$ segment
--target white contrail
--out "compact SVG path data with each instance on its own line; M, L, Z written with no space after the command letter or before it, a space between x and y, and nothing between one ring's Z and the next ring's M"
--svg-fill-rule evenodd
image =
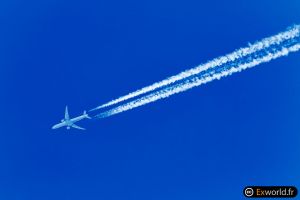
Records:
M188 90L192 88L209 82L232 74L253 67L262 63L268 62L272 60L280 57L285 56L292 52L296 52L296 51L300 50L300 45L299 43L287 48L283 48L274 53L269 52L264 56L254 59L250 62L245 63L235 67L224 68L224 70L216 73L212 72L205 74L201 77L196 77L188 80L183 83L174 85L158 91L152 93L148 95L135 100L99 114L96 117L103 118L123 112L161 99L166 98L172 95Z
M298 36L300 31L299 26L294 26L286 31L270 37L264 39L260 41L253 44L249 44L249 46L244 48L239 49L231 53L212 60L204 64L202 64L194 68L187 70L163 80L155 83L149 86L143 88L136 91L120 97L116 99L97 107L91 110L95 110L111 106L130 99L153 91L174 83L197 74L210 68L223 65L223 64L237 60L253 53L269 47L273 45L277 45L285 41Z

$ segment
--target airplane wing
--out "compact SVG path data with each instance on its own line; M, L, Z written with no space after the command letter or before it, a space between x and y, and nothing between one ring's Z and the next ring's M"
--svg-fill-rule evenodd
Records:
M68 107L66 105L65 112L65 120L69 120L70 119L68 111Z
M74 124L70 127L82 130L85 130L85 128L83 128Z

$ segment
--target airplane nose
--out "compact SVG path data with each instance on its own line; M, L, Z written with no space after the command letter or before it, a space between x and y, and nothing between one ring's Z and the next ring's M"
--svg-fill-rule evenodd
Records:
M53 127L52 125L52 129L56 129L57 128L55 124Z

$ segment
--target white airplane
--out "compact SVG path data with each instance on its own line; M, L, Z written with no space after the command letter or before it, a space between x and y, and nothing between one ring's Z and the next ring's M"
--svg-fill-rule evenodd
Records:
M81 115L77 117L70 119L68 111L68 107L66 105L65 112L65 118L61 120L61 123L59 123L53 126L52 129L56 129L66 126L67 129L74 128L82 130L86 130L85 129L76 125L75 124L75 123L84 119L91 119L86 112L85 110L83 114L84 115Z

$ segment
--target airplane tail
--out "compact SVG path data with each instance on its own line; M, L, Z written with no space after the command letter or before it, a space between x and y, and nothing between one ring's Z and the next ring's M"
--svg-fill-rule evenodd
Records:
M86 109L83 114L87 117L85 118L92 119L88 114L87 115Z

